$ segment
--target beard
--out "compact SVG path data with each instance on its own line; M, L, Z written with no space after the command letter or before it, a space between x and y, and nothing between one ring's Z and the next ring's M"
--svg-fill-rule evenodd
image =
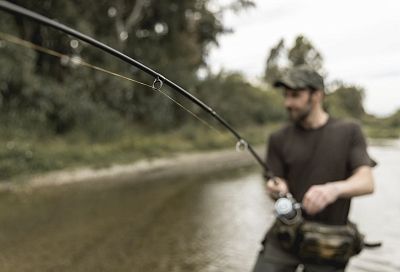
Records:
M310 102L304 108L300 109L287 108L289 119L293 122L297 124L300 124L310 115L312 107Z

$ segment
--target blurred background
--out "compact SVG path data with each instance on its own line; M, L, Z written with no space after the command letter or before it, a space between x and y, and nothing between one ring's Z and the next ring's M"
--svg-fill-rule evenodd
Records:
M155 79L91 46L62 33L24 18L0 10L0 271L250 271L259 248L259 243L272 218L271 203L264 193L261 176L252 159L234 151L235 139L199 108L165 86L161 89L182 106L148 87L84 66L83 62L150 85ZM194 0L166 1L138 0L92 1L17 0L12 2L61 22L109 45L166 76L213 108L263 154L266 136L287 121L281 93L270 85L286 68L304 64L311 65L325 76L327 88L326 110L335 117L353 119L360 123L371 145L370 152L380 165L375 169L377 193L355 200L352 211L353 218L372 239L384 241L384 247L363 253L352 262L351 271L396 271L400 269L399 256L400 234L397 228L400 217L398 191L400 147L400 107L399 36L395 34L400 24L396 11L400 5L395 1L308 1ZM181 107L197 115L209 125L200 122ZM60 182L87 180L53 187ZM116 165L128 170L114 172ZM90 169L89 175L79 169Z

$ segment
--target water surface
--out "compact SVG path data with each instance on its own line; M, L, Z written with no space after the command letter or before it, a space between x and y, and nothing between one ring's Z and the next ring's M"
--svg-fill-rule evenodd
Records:
M217 176L140 182L109 182L102 184L74 184L21 192L0 192L0 271L195 271L250 271L260 248L259 243L272 220L272 203L265 194L261 177L258 172L243 172L222 174ZM400 271L400 199L398 195L400 188L400 148L392 146L371 147L370 152L380 164L375 170L376 182L376 194L354 200L351 214L352 219L358 223L370 240L383 240L382 248L364 251L350 263L349 271L371 271L389 272Z

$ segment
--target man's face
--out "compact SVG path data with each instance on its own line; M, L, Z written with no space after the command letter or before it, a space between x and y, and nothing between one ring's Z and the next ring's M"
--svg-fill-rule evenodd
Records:
M301 122L306 119L312 110L311 93L309 90L297 90L286 89L284 92L284 105L288 112L289 116L292 121L297 123Z

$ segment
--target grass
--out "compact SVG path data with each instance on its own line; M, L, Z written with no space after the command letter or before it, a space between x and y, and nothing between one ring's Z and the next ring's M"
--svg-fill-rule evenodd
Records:
M382 126L378 126L366 125L364 128L365 133L369 138L378 139L396 139L400 137L400 128L391 128Z
M217 131L208 128L199 124L191 124L166 132L154 131L141 127L136 127L132 125L107 128L93 127L89 133L81 128L67 135L59 136L49 133L42 127L28 127L24 124L20 124L16 127L8 127L0 129L0 181L12 181L27 180L27 176L56 170L83 167L101 168L116 164L126 164L142 159L167 157L177 153L198 151L215 150L235 147L236 141L232 134L225 129L221 128ZM250 126L238 129L242 136L253 145L265 144L266 137L269 133L277 128L279 123L266 126ZM366 124L362 127L369 138L398 138L400 134L400 128L393 129L375 125ZM99 130L103 130L101 137L97 138L91 135Z
M25 133L11 134L0 136L0 180L17 180L22 177L54 170L87 166L98 168L104 167L114 164L120 164L131 163L140 159L166 157L176 153L211 150L227 148L234 148L236 141L230 133L221 129L217 132L205 127L188 125L179 129L166 132L160 132L156 133L133 127L126 128L119 136L106 140L93 142L79 132L74 133L63 137L59 136L45 136L33 133ZM254 126L241 129L242 136L254 145L263 144L268 133L275 126L261 127Z

